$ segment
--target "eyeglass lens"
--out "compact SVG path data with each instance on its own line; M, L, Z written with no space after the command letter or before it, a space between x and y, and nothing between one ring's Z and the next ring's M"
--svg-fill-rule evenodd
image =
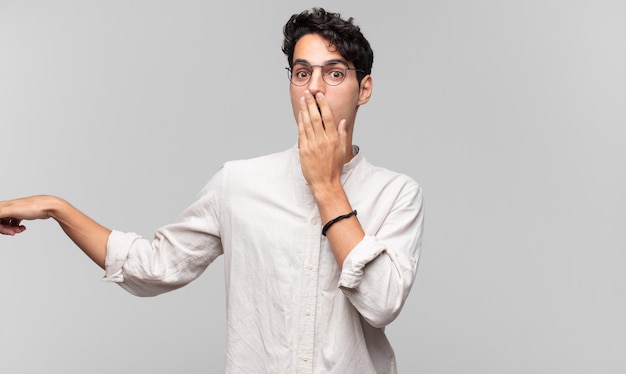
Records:
M291 81L294 85L301 86L307 84L311 79L314 67L320 67L323 80L329 85L338 85L342 83L345 78L348 69L349 68L342 63L338 62L331 62L322 66L318 65L310 65L302 63L295 63L292 68L289 77Z

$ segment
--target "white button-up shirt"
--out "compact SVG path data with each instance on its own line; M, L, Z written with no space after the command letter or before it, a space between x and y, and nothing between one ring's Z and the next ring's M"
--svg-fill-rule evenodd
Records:
M175 223L160 228L151 242L133 233L111 232L108 243L105 280L113 281L135 295L151 296L181 287L195 279L220 255L224 255L227 304L227 334L226 373L357 373L397 373L394 353L383 328L395 319L404 303L415 278L422 239L423 212L421 187L410 177L368 164L360 152L344 166L341 181L366 235L345 259L342 270L338 266L326 237L321 235L322 224L316 204L301 171L298 150L296 146L286 151L249 160L227 162L209 182L196 202L186 209Z

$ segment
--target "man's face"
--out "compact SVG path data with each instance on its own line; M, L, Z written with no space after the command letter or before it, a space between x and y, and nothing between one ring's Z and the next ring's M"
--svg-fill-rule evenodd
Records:
M322 79L322 68L314 67L310 81L301 87L290 84L290 97L294 116L297 120L300 109L299 99L303 97L306 90L310 91L313 96L322 91L332 112L335 126L343 119L347 120L348 131L352 130L358 106L367 102L370 93L363 94L363 88L359 87L356 71L348 70L344 80L341 84L334 86L329 85ZM307 34L299 39L294 50L293 61L314 66L323 65L328 62L334 60L345 61L349 67L354 68L353 64L346 61L341 54L332 47L327 40L317 34ZM371 88L370 84L366 85Z

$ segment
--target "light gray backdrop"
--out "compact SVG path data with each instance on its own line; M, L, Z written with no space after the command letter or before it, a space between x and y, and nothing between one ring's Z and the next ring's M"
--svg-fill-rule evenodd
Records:
M388 329L402 373L626 373L625 243L626 5L622 0L438 1L236 1L72 0L58 1L0 0L0 200L34 194L59 194L109 228L132 231L151 237L154 229L173 220L193 199L222 162L282 150L295 144L297 135L290 108L284 57L280 50L282 26L291 14L318 4L356 18L375 49L373 99L360 111L355 140L371 162L411 175L424 186L427 214L423 253L415 286L400 317ZM153 298L136 298L112 284L101 282L102 271L82 254L52 221L32 222L20 237L0 237L0 373L217 373L222 370L225 344L223 275L221 258L197 281L179 291Z

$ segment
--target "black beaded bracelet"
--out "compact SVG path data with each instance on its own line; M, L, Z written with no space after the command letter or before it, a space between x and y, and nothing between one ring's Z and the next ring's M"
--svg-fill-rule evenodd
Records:
M327 223L324 226L322 230L322 235L326 236L326 233L329 228L335 223L343 219L349 218L350 217L354 215L355 216L357 215L357 211L353 209L353 211L344 215L341 215L331 220Z

